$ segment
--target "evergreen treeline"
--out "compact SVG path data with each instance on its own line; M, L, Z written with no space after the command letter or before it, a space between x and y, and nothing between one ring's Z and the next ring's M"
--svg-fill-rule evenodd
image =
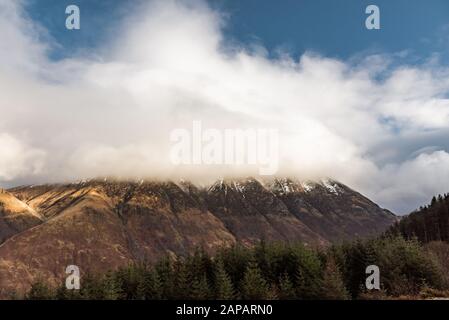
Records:
M27 294L27 299L224 299L338 299L365 298L370 296L365 287L366 276L365 272L367 265L376 264L381 270L381 294L391 296L418 294L424 288L443 289L447 288L441 267L429 252L414 240L406 240L401 237L386 237L377 239L359 241L327 248L312 248L299 244L261 243L251 249L238 246L220 249L213 258L200 249L188 257L165 258L154 265L141 264L133 265L101 275L84 275L81 279L81 290L66 290L64 283L58 288L50 288L42 281L35 282Z
M389 232L395 234L402 234L407 239L411 239L415 237L421 242L426 243L433 241L444 241L449 242L449 195L443 195L445 196L440 195L437 197L433 197L430 205L423 207L407 216L403 218L390 229Z

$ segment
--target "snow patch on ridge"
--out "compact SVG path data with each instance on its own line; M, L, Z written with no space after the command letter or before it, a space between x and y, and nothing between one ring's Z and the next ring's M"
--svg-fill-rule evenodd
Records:
M309 192L313 190L315 188L315 184L309 181L305 181L300 183L305 192Z
M235 190L241 193L243 193L245 189L245 186L242 185L238 182L234 181L233 183Z
M338 195L342 193L342 189L338 186L338 184L328 179L324 179L321 181L323 186L331 193Z

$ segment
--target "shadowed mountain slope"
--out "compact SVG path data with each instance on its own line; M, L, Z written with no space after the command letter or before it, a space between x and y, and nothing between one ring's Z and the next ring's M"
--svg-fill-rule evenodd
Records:
M332 242L377 234L383 231L396 221L396 217L353 190L337 182L329 180L304 183L288 179L276 179L265 181L249 178L238 180L221 180L208 187L200 187L188 182L179 183L142 181L138 182L95 180L75 184L31 186L16 188L0 193L0 258L0 296L4 297L13 291L24 292L32 282L41 277L57 283L65 276L65 266L72 264L79 266L83 274L101 272L139 261L154 261L167 254L188 254L200 246L212 254L218 247L231 245L238 242L249 246L263 239L269 241L304 242L310 245L326 245Z

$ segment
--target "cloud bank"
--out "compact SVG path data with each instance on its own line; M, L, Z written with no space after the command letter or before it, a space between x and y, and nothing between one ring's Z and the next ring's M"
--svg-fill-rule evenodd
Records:
M226 20L223 14L212 10L203 2L160 1L151 3L137 9L134 15L121 22L113 41L105 42L91 57L75 56L58 61L51 61L46 55L54 44L44 30L27 17L20 2L0 0L0 184L11 185L22 183L61 181L101 176L142 177L173 179L183 178L204 180L226 175L254 174L254 168L221 166L173 166L170 162L170 131L176 128L191 128L192 121L201 120L206 128L277 128L280 135L280 175L296 176L302 179L332 177L357 189L382 205L398 213L405 213L427 202L433 194L449 191L449 70L431 59L424 65L400 65L400 56L373 55L344 62L308 52L296 60L286 52L273 59L267 57L264 47L231 43L227 41L223 31Z

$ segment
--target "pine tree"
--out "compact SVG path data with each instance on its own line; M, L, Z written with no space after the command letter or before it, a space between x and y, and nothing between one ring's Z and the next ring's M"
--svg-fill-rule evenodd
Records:
M29 300L48 300L52 299L52 293L50 288L41 280L38 280L32 284L26 298Z
M115 300L119 298L121 293L120 290L119 286L116 281L116 279L112 273L107 273L102 280L102 299L107 300ZM136 285L132 287L134 291L130 296L134 299L136 298L136 291L137 285Z
M146 272L144 276L142 281L137 288L138 294L139 299L148 300L158 300L162 299L163 290L161 281L159 275L155 270L151 269Z
M215 295L216 299L223 300L232 300L235 296L234 288L231 279L227 273L224 267L223 261L221 259L217 259L215 266Z
M321 266L320 261L316 255L316 254L308 250L303 252L300 258L295 277L296 283L296 294L298 298L303 299L314 299L319 298L319 296L321 285Z
M170 258L166 257L156 265L155 269L160 280L161 281L162 295L163 298L172 298L174 295L174 287L175 287L173 270L172 265Z
M279 279L279 298L282 300L286 300L295 299L295 291L294 286L292 282L288 273L284 273Z
M70 299L69 295L70 291L66 289L65 284L60 286L59 286L57 290L56 291L56 300L68 300Z
M84 275L83 282L80 292L81 299L94 300L102 300L107 299L108 294L106 294L105 289L105 285L104 280L97 276L90 274ZM116 289L118 293L120 289Z
M159 275L157 272L153 271L151 274L153 278L152 296L150 296L154 299L162 299L163 295L163 285Z
M186 299L188 298L188 294L190 287L190 281L189 270L187 270L187 264L180 260L178 260L175 265L174 267L175 283L175 287L174 292L176 296L176 298L182 300L182 299Z
M210 298L210 289L207 278L206 274L203 274L203 275L195 279L192 284L192 288L191 289L189 298L196 300L205 300Z
M268 293L269 287L266 281L263 277L260 269L255 262L251 261L247 267L241 284L242 298L249 300L268 299Z
M400 232L406 239L410 239L415 236L422 242L427 243L433 241L449 241L449 209L448 211L449 200L447 195L440 195L432 198L430 205L423 207L404 218L398 223Z
M348 287L349 292L350 290L351 297L357 297L360 293L363 287L365 282L366 276L365 270L367 265L365 260L366 256L366 251L362 242L359 240L354 243L345 245L346 267L346 272Z
M437 202L437 198L434 196L433 195L431 202L431 206L434 206Z
M78 300L82 298L80 294L80 290L69 290L66 288L65 281L64 282L61 286L59 286L55 293L55 299L58 300Z
M324 272L323 279L323 285L321 295L322 299L337 300L349 300L349 294L345 287L342 275L333 257L329 256L327 260Z

